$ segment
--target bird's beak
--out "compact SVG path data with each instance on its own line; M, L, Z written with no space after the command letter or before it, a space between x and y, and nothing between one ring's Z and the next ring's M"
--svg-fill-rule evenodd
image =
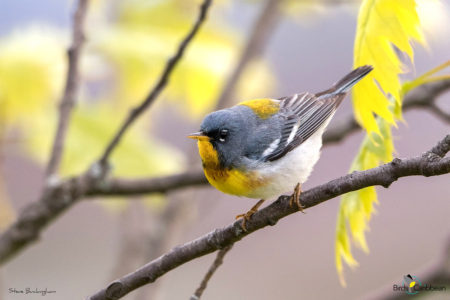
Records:
M204 133L200 131L200 132L193 133L188 136L188 138L195 139L201 141L206 141L211 139L208 136L204 135Z

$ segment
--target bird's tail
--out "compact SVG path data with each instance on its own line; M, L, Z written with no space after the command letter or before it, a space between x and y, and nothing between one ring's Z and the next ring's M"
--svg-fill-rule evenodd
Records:
M373 67L369 65L365 65L357 68L352 71L337 82L336 82L330 90L330 92L334 94L345 93L349 91L353 86L370 72L373 70Z

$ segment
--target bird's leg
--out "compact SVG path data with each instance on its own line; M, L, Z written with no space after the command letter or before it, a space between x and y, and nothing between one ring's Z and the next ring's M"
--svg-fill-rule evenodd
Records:
M300 200L300 195L302 191L301 189L301 185L302 184L298 183L295 188L294 191L293 195L292 195L289 203L290 207L292 207L294 203L295 203L300 211L304 213L303 208L305 208L301 205Z
M265 200L263 199L261 199L248 211L246 213L242 214L236 216L236 220L242 218L243 220L242 225L242 229L245 231L247 231L246 227L246 223L251 217L254 213L258 211L258 208L262 205Z

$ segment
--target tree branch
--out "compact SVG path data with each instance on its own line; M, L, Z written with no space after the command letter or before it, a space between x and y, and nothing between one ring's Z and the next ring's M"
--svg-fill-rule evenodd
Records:
M79 67L80 53L85 40L83 29L88 5L88 0L79 0L77 8L73 18L72 43L67 53L68 57L68 68L64 93L59 106L59 117L57 129L55 135L51 153L46 172L48 177L57 172L61 161L64 145L65 137L70 121L71 113L76 101L76 95L79 83Z
M171 270L183 264L196 258L226 247L240 240L250 234L269 225L274 226L280 219L298 211L297 206L291 207L289 203L290 196L281 196L270 205L256 212L246 224L247 231L243 231L241 226L242 220L237 221L223 228L217 229L195 240L174 248L167 253L152 261L135 271L115 281L89 298L90 300L113 299L118 299L141 286L152 282ZM413 175L430 176L435 176L450 173L450 157L444 158L445 154L450 150L450 135L448 135L429 151L420 156L408 159L402 159L396 158L391 162L369 170L357 171L306 191L301 194L301 202L305 209L315 206L323 202L348 192L358 190L369 186L380 185L386 188L399 178Z
M107 179L88 193L86 196L121 196L140 195L152 193L162 193L191 186L204 185L208 183L204 175L203 171L191 172L193 171L187 171L187 172L179 174L156 178L144 179L133 179L117 178Z
M119 143L122 137L126 131L135 121L154 101L167 84L169 81L172 71L182 57L186 48L194 37L198 31L205 19L212 0L204 0L201 6L199 15L194 25L191 30L179 46L176 53L168 60L164 69L158 81L152 90L143 102L137 107L131 110L128 117L127 117L118 131L105 150L100 160L100 164L103 166L107 164L107 160L114 149Z
M98 163L94 163L84 174L56 182L49 182L39 199L25 207L17 219L0 237L0 265L4 263L27 246L38 239L40 233L47 225L73 204L99 187L107 172L107 159L125 132L129 127L155 99L166 85L170 75L185 49L195 35L205 19L207 11L211 4L212 0L205 0L201 6L199 16L192 29L180 44L175 55L169 60L164 71L155 87L141 105L132 111L117 134L111 142L106 148L105 152Z
M196 300L200 299L203 293L206 288L209 281L215 272L223 262L223 260L225 256L232 248L234 244L232 244L218 251L217 255L213 263L208 270L199 286L191 297L190 300Z

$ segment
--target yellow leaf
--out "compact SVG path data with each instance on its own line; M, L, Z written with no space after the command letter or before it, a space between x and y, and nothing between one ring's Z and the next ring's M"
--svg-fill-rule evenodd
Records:
M404 68L393 46L403 52L413 61L414 52L410 42L415 41L425 44L416 7L416 0L363 0L360 9L354 48L354 66L373 65L374 70L352 89L355 119L366 129L367 134L351 167L351 171L371 169L383 162L391 161L394 150L391 128L395 121L402 118L401 111L401 103L404 92L399 77ZM378 202L375 187L370 187L346 194L342 197L337 221L336 246L336 266L341 283L345 286L341 257L352 257L351 252L347 253L343 251L342 241L349 239L349 231L355 244L367 253L369 251L365 236L371 216L374 211L374 204ZM354 262L348 264L353 266Z
M398 75L403 73L403 66L394 49L393 45L405 53L413 60L413 50L410 43L414 40L424 44L425 42L420 25L420 21L417 13L415 0L400 0L396 1L386 0L364 0L361 5L358 22L354 48L354 63L355 67L367 64L372 65L375 69L366 78L353 88L353 100L356 119L369 133L373 132L381 134L375 120L374 113L382 118L390 124L395 123L394 114L389 108L390 102L383 94L392 96L399 103L401 99L401 85ZM383 92L379 90L379 85Z
M337 223L336 242L336 266L341 283L345 286L341 255L347 263L346 257L353 257L349 248L348 253L338 250L342 249L342 240L349 240L348 232L349 230L354 242L358 246L368 254L369 250L366 240L365 234L368 230L368 224L374 211L374 204L377 203L377 197L375 187L368 187L360 190L348 193L342 196L339 211ZM387 162L392 160L393 147L390 127L388 123L379 117L377 125L380 130L380 136L374 135L371 139L368 134L364 140L357 155L352 164L350 171L363 170L369 169L378 166L380 162ZM348 264L354 266L354 261ZM348 221L349 227L345 226Z

